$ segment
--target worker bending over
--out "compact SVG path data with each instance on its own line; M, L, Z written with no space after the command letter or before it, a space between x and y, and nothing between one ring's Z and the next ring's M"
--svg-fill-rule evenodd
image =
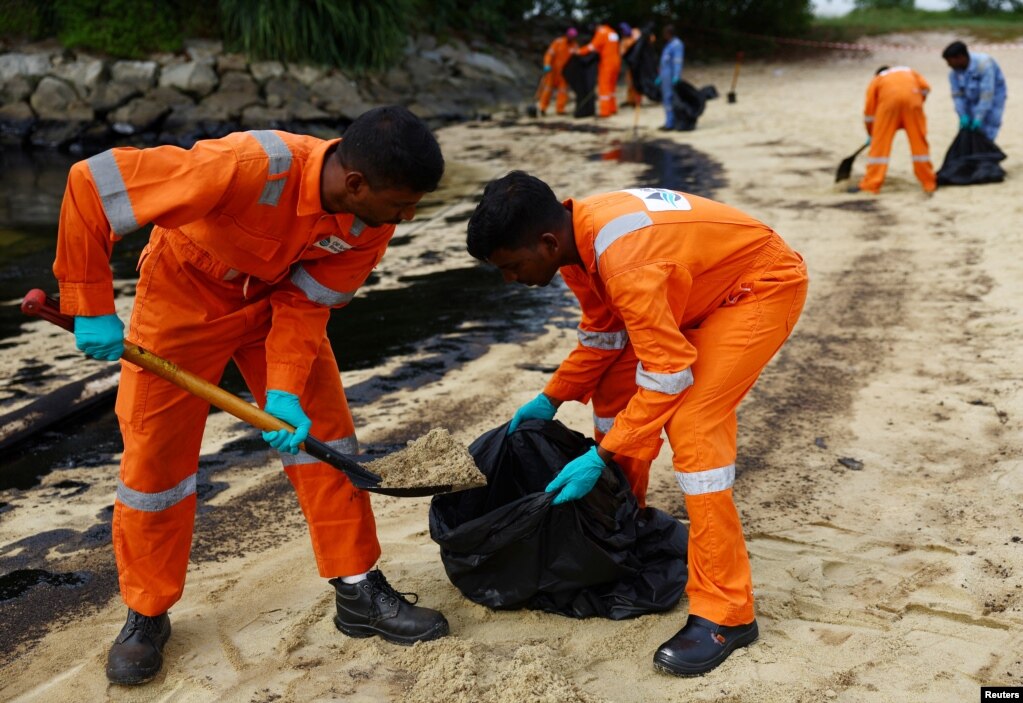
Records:
M195 144L189 151L168 145L148 149L114 148L72 166L60 218L54 273L59 281L61 311L74 316L77 347L93 358L114 361L122 355L124 326L116 314L109 258L114 243L149 223L155 224L139 263L140 274L127 339L215 384L233 359L260 407L296 429L262 433L278 452L307 520L318 570L336 588L336 627L354 637L377 636L404 645L445 635L449 626L441 613L409 603L374 567L381 552L368 494L353 487L344 474L298 449L310 432L344 454L358 453L358 444L326 326L332 309L345 307L382 257L397 223L413 218L421 197L436 188L445 167L439 146L426 125L403 107L377 107L350 124L342 139L326 140L271 130L241 132ZM112 684L141 684L155 677L163 664L162 650L171 632L167 611L182 597L197 503L195 480L208 403L141 368L123 361L116 410L125 444L113 513L112 536L122 598L128 607L127 622L109 650L106 672Z
M926 134L926 121L923 104L931 88L920 74L906 66L887 67L881 66L867 88L864 121L870 144L865 174L857 186L853 186L850 190L854 192L860 190L879 194L889 165L891 147L895 134L900 129L904 129L910 144L914 173L926 193L932 193L937 187L936 176L931 162Z
M567 464L547 488L556 504L580 499L588 494L612 459L622 467L641 505L645 503L650 464L660 451L662 429L667 434L690 522L688 599L690 613L685 626L654 653L655 667L680 676L700 675L718 666L734 650L758 638L749 560L732 490L736 472L736 407L789 335L802 310L808 282L804 261L771 228L728 206L684 193L656 188L636 188L559 202L546 182L516 170L488 185L468 224L468 253L499 268L506 281L546 287L559 272L579 300L582 314L577 343L539 395L516 411L510 430L526 419L552 419L562 402L593 402L596 446Z

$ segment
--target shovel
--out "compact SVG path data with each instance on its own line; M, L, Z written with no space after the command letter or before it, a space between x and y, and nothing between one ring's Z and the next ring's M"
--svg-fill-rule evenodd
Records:
M730 91L727 94L727 102L731 104L737 102L736 88L743 56L743 52L739 51L736 56L736 61L733 74Z
M835 180L836 183L850 178L854 159L870 144L867 142L862 145L851 155L843 160L837 168Z
M281 429L294 431L293 427L227 391L130 342L125 341L123 359L147 370L259 429L269 431ZM452 485L415 486L411 487L380 487L381 477L319 440L309 435L301 447L305 452L343 472L355 487L374 493L404 497L415 497L451 492ZM23 299L21 309L25 314L40 317L69 331L74 330L74 317L60 313L58 303L39 289L33 289Z

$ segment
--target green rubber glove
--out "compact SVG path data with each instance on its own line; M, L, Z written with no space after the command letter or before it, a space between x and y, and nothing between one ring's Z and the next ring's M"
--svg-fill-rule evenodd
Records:
M544 393L540 393L533 399L518 409L514 415L509 425L508 434L514 431L522 421L532 419L552 420L558 410Z
M959 129L965 129L969 127L970 121L970 117L965 114L959 116Z
M980 130L983 122L980 117L974 117L970 125L970 129L974 131Z
M295 394L270 389L267 393L267 400L264 408L265 412L293 426L296 431L279 430L262 432L263 439L279 451L297 455L299 446L308 436L312 423L301 407L299 399Z
M557 491L553 504L557 505L566 502L582 498L592 490L607 465L599 455L595 444L588 452L566 464L558 475L550 482L545 491L549 493Z
M76 347L90 357L101 360L114 361L120 358L124 351L124 324L115 313L98 316L74 316L74 331L76 343Z

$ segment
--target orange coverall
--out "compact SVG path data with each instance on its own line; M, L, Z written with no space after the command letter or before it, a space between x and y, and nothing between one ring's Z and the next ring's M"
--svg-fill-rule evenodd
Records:
M861 190L877 193L881 189L887 170L892 142L896 132L900 128L905 130L910 143L914 173L925 191L931 192L936 189L936 176L931 162L926 134L926 119L922 105L931 88L920 74L904 65L887 69L874 77L867 89L864 118L867 131L871 138L865 174L859 184Z
M268 387L294 393L312 422L311 433L340 451L356 454L358 445L335 359L325 332L331 309L346 305L385 252L395 226L369 227L351 215L325 213L320 200L321 167L337 142L267 130L236 133L217 140L200 141L190 151L170 146L147 149L116 148L76 164L71 170L60 218L55 274L59 281L61 310L69 315L100 315L114 312L109 256L114 242L149 222L156 224L139 263L140 276L127 339L216 384L232 358L261 407ZM128 606L147 616L162 614L180 598L184 585L196 507L196 474L208 403L123 360L116 409L125 444L113 518L113 542L122 596ZM381 554L368 494L353 487L342 472L303 453L280 455L308 523L319 572L324 577L357 574L371 568Z
M565 36L560 36L553 40L544 55L544 66L551 66L551 71L546 74L539 103L541 112L545 112L549 105L552 93L556 92L556 113L560 115L565 114L566 107L568 100L568 86L562 72L565 65L571 57L573 49L577 48L576 42Z
M634 106L639 106L642 101L642 95L634 86L631 72L627 67L625 71L626 83L626 104ZM630 49L636 44L642 36L642 31L638 28L633 28L630 35L621 37L620 44L620 54L622 58L622 63L625 63L625 58Z
M619 35L609 26L603 23L597 29L590 43L579 49L578 54L583 55L593 52L598 52L599 58L597 85L598 113L600 117L607 117L617 113L616 89L621 63L621 58L619 50Z
M623 466L640 501L644 503L649 467L661 447L660 433L665 430L673 451L673 462L690 520L688 594L691 612L722 625L746 624L754 619L751 574L742 529L732 495L736 456L736 407L789 335L803 308L808 282L804 261L769 227L730 207L703 198L662 189L642 188L604 194L565 203L572 211L575 241L584 265L562 267L561 275L580 301L582 314L577 343L543 390L556 400L593 401L596 436Z

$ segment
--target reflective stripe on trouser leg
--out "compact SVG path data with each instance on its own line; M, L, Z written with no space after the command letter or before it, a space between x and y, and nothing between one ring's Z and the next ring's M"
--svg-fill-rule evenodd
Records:
M592 397L595 426L594 438L599 443L611 428L615 416L624 409L637 390L635 368L637 361L631 344L627 344L616 360L607 368L597 384ZM645 507L651 461L639 459L616 453L613 458L622 469L638 502L640 507Z
M926 137L926 120L922 106L908 111L904 116L904 126L910 145L914 174L925 191L934 191L937 185L935 172L929 156L929 147Z
M693 366L694 384L687 390L687 397L667 423L666 430L673 449L675 470L686 474L679 482L692 492L685 499L690 519L688 595L691 613L727 626L748 623L753 617L752 582L740 521L732 497L732 469L736 456L736 408L764 368L784 342L798 318L805 298L807 283L805 266L797 255L785 248L761 280L752 282L751 292L734 304L720 307L704 320L698 329L685 330L685 336L697 348L697 359Z
M898 126L898 113L880 111L876 116L871 135L871 142L866 161L865 173L859 184L860 190L875 192L880 191L886 175L892 143Z
M354 488L343 472L304 453L296 455L281 455L285 470L294 488L307 523L319 574L326 578L362 573L373 567L381 553L368 492ZM300 398L301 407L312 421L310 434L330 444L341 451L357 450L353 421L344 394L339 371L329 343L326 339L321 345ZM266 364L262 346L244 350L234 358L254 393L259 397L264 395Z
M614 68L601 66L598 70L597 89L599 112L599 116L609 116L617 112L617 106L615 93L619 70L616 66Z

